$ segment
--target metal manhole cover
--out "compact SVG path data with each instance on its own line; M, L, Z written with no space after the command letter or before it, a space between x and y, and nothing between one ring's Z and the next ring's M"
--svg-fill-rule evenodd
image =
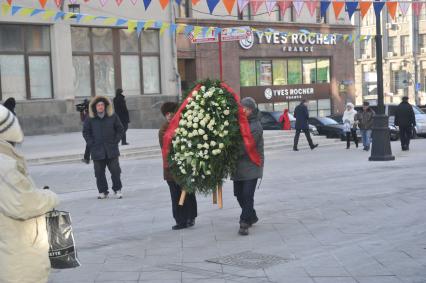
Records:
M235 266L248 269L258 269L265 268L285 262L290 260L284 258L272 255L256 253L249 251L245 251L247 252L243 252L222 257L205 260L208 262L227 265Z

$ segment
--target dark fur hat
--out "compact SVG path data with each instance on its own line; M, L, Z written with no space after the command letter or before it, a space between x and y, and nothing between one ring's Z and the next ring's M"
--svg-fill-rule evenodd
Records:
M161 108L161 112L163 115L164 116L168 113L174 113L176 112L178 108L178 104L174 102L166 102L162 104Z

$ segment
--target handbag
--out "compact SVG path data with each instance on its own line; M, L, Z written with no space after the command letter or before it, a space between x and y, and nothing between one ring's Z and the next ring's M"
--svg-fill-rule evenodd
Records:
M46 221L49 243L49 257L52 269L63 269L79 267L81 265L77 255L71 222L71 217L69 212L53 210L46 214Z

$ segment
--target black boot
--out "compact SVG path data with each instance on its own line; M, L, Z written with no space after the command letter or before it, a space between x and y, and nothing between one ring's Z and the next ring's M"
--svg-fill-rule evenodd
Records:
M245 236L249 234L248 230L249 226L249 224L245 223L241 223L240 226L240 228L238 232L240 235Z

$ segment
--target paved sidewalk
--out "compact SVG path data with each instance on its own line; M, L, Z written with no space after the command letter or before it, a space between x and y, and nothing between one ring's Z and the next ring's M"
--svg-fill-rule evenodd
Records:
M47 184L60 195L62 202L60 208L72 213L78 252L83 265L75 270L53 271L49 283L140 282L172 283L179 282L204 282L212 283L239 282L260 283L264 282L295 283L398 283L426 283L426 192L424 179L426 166L426 140L414 140L410 152L401 152L398 143L392 143L396 162L367 162L369 153L354 148L347 150L340 146L295 152L278 151L267 153L264 178L255 198L255 204L260 220L250 231L250 236L241 237L237 233L240 210L232 192L232 184L228 181L224 186L224 209L220 210L211 203L211 197L198 196L199 214L196 225L192 228L180 231L172 231L170 196L162 175L160 158L141 160L121 160L125 198L121 200L97 200L92 166L81 164L68 164L31 166L30 171L39 185ZM223 256L221 264L206 262Z

